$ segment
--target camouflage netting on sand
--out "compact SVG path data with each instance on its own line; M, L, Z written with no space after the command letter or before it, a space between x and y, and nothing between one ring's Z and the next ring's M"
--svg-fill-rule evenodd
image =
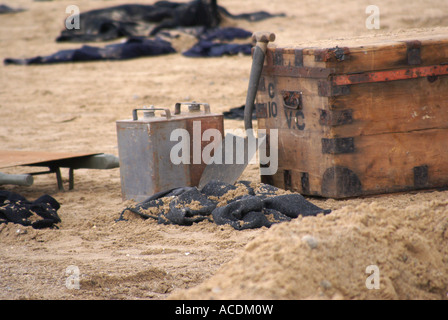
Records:
M228 224L238 230L263 227L269 227L274 224L284 221L289 221L300 216L306 216L329 213L331 210L324 210L309 202L300 194L286 191L267 184L256 184L245 181L239 181L233 185L215 181L211 181L200 190L195 187L178 188L158 193L136 205L125 208L121 214L119 220L124 220L124 214L130 211L146 219L150 218L155 219L162 224L192 225L197 222L208 220L219 225Z
M4 190L0 190L0 224L7 223L14 223L26 226L31 226L35 229L50 228L55 227L61 220L57 212L61 205L52 197L48 195L44 195L33 201L27 199L21 195L16 193Z

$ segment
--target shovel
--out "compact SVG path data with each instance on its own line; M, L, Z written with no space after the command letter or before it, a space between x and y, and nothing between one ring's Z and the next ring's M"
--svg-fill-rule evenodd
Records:
M242 137L227 133L221 144L222 150L222 159L221 163L214 162L207 164L203 172L198 187L201 190L209 181L216 180L230 184L234 184L241 175L256 152L258 147L259 143L253 134L252 125L252 114L256 95L263 66L268 43L275 40L275 34L268 32L255 32L251 37L256 43L253 54L252 63L247 94L244 115L244 121L246 137Z

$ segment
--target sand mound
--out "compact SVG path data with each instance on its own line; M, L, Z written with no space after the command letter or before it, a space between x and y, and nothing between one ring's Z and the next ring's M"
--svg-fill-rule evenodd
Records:
M308 217L277 225L249 243L237 257L225 265L209 280L195 288L173 294L170 299L363 299L446 299L448 291L448 280L445 276L448 272L447 258L448 248L448 200L444 201L430 201L417 205L408 206L405 210L388 208L376 202L345 207L326 216ZM371 270L368 266L377 266L376 272ZM376 283L380 284L378 289L372 288ZM374 281L379 271L379 282Z

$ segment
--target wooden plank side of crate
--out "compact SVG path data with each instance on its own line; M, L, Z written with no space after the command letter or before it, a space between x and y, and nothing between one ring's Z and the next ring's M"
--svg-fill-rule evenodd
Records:
M347 137L376 134L388 132L398 132L448 127L448 112L443 112L448 106L448 76L441 76L435 79L421 78L388 82L359 84L350 86L350 94L328 97L323 97L318 94L318 80L314 79L264 76L263 85L266 89L258 93L256 106L258 119L268 118L264 123L271 128L288 128L301 131L305 130L336 137ZM295 108L288 107L284 98L284 94L298 94L301 98L301 104Z
M331 127L331 136L357 136L372 135L390 132L409 132L419 130L435 128L448 128L448 76L442 76L432 80L425 77L416 79L354 85L350 87L350 94L330 98L329 105L329 110L325 110L329 117L336 117L342 112L350 110L351 123L346 122L341 124L337 122L326 124Z
M262 181L290 190L297 191L307 195L341 198L366 195L448 186L448 129L431 129L412 132L389 133L367 136L359 136L349 140L333 141L311 133L306 133L299 137L293 134L289 129L279 129L278 172L272 176L262 176Z
M388 69L392 66L398 67L407 65L407 51L406 44L402 43L398 43L391 46L390 45L376 46L370 46L355 48L351 48L347 50L348 52L343 60L332 59L324 61L320 58L323 54L323 50L330 50L328 49L318 49L314 48L310 49L304 49L303 63L305 67L324 68L332 69L333 74L343 74Z
M334 167L348 169L355 174L360 183L360 190L355 194L345 194L339 189L327 186L335 181L325 179L326 172L322 179L322 196L340 197L383 193L412 190L431 187L432 188L448 186L448 150L447 145L448 129L430 129L422 131L394 133L356 137L354 141L354 152L334 155Z

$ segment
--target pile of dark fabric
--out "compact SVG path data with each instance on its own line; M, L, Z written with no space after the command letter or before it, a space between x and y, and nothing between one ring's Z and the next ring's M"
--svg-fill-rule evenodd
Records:
M84 12L77 16L73 16L72 21L68 21L73 24L77 18L80 23L80 28L63 30L56 41L61 42L68 42L106 41L129 36L154 36L162 30L167 29L173 29L179 27L191 27L195 26L216 27L220 22L216 1L196 0L186 3L181 3L166 1L159 1L151 5L129 4L116 6Z
M169 41L158 37L151 39L144 37L130 37L124 43L111 44L104 47L100 47L85 45L80 48L62 50L47 56L38 56L30 58L21 59L15 58L7 58L3 60L5 65L13 64L18 65L33 65L69 62L80 62L104 60L123 60L174 53L176 52ZM212 31L207 31L205 39L200 41L190 49L182 53L189 57L217 57L217 56L241 54L250 55L252 44L235 44L222 41L225 39L239 39L242 37L250 37L251 33L239 28L219 28Z
M44 195L33 201L28 200L19 194L13 192L0 190L0 224L9 222L19 224L25 226L31 226L35 229L51 228L56 227L57 223L62 222L56 211L60 208L60 204L52 197L48 195Z
M2 4L0 4L0 14L5 14L16 13L21 12L26 10L19 8L12 8L6 5Z
M139 37L128 38L127 42L116 44L112 44L102 47L104 48L85 45L77 49L72 49L62 50L47 56L37 56L32 58L20 59L7 58L3 61L5 65L11 64L26 65L48 64L66 62L76 62L104 60L121 60L130 59L147 56L154 56L163 54L174 53L175 51L169 42L159 39L150 40L150 39Z
M242 20L257 21L277 16L283 16L283 14L274 15L263 11L233 15L224 8L217 5L216 0L194 0L186 3L181 3L166 1L159 1L151 5L128 4L84 12L70 18L69 24L73 26L77 18L79 22L80 28L64 29L56 40L58 42L79 42L108 41L127 36L127 41L102 47L85 45L80 48L62 50L46 56L39 56L28 58L4 58L4 65L28 65L105 60L121 60L168 54L176 52L170 42L172 38L179 35L171 35L170 30L196 36L197 44L181 53L186 57L215 57L240 54L250 55L252 46L250 38L252 33L241 28L219 27L223 16ZM247 39L247 43L241 43L241 39Z
M281 14L275 15L263 11L234 15L224 8L218 5L216 0L192 0L194 1L180 3L168 1L158 1L151 5L130 4L114 6L80 13L79 17L73 15L71 23L73 24L75 19L79 18L80 28L63 30L56 41L61 42L68 42L104 41L116 39L121 37L138 36L154 36L163 30L196 27L215 28L219 26L223 17L228 17L232 19L241 19L251 21L258 21L272 17L285 15Z
M249 39L252 35L252 33L240 28L232 28L218 28L210 29L199 35L197 43L191 48L181 53L185 56L192 57L219 57L225 55L234 55L239 54L250 55L251 53L252 45L249 40L247 43L233 43L231 42L237 39Z
M326 215L332 210L323 210L305 199L302 195L295 193L287 193L271 185L261 184L254 186L248 181L239 181L233 185L217 181L211 181L200 190L195 187L178 188L158 193L137 204L124 209L116 221L125 220L124 213L131 212L145 219L151 218L157 220L161 224L189 225L206 220L221 225L227 224L238 230L249 229L272 226L273 224L291 220L300 216L314 216L321 213Z
M242 106L229 109L228 111L223 112L223 115L225 119L240 120L244 120L244 115L245 105L242 105ZM256 109L255 107L252 113L252 119L257 119Z

